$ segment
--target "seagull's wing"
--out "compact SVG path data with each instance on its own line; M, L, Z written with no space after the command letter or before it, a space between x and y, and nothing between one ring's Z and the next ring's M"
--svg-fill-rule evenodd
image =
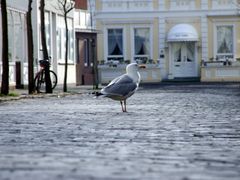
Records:
M101 93L107 96L109 95L124 96L125 96L135 91L137 87L137 83L133 81L133 79L126 74L125 74L121 76L116 78L111 82L110 82L108 86L107 86L101 90Z

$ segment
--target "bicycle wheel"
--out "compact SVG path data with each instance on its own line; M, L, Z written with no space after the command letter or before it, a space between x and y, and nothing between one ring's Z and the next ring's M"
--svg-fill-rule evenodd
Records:
M56 73L54 71L50 70L50 74L52 86L52 89L54 89L57 85L58 80L57 77Z
M38 93L45 92L46 88L45 74L45 70L43 70L37 74L35 78L35 87ZM49 71L51 80L52 88L53 90L56 87L57 83L57 75L51 70Z
M46 91L45 90L45 77L44 70L41 70L41 71L36 74L38 75L36 75L34 80L35 88L35 89L38 93Z

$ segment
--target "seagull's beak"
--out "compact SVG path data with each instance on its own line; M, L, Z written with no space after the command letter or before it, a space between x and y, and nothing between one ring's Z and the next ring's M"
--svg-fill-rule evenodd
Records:
M142 69L146 68L146 65L138 65L139 68Z

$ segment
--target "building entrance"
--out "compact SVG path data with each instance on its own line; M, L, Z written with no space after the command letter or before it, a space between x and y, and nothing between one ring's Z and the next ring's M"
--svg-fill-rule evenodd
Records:
M171 52L172 58L171 58L173 69L173 74L174 78L194 77L197 77L197 69L196 62L197 64L196 55L196 42L176 42L172 43L172 54Z
M79 85L92 85L94 81L94 71L93 66L95 60L96 63L96 53L95 55L96 49L95 45L96 43L96 34L94 33L84 33L78 32L76 33L77 41L77 54L76 73L76 84Z

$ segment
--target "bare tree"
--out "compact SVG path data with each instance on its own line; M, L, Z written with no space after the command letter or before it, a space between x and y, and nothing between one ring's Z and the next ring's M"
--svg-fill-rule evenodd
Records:
M2 77L1 90L1 94L8 95L9 91L9 66L8 49L8 26L7 13L7 9L6 0L1 0L1 6L2 24L2 70L3 68Z
M63 92L67 92L67 80L68 64L68 47L69 49L68 44L69 38L68 31L69 33L67 18L69 12L73 9L75 4L75 0L58 0L59 9L62 13L64 17L65 27L66 30L65 33L66 40L65 45L65 66L64 79L63 88Z
M32 9L32 1L34 0L29 0L27 16L27 38L28 54L28 90L29 94L32 94L34 91L34 80L33 63L33 40L32 23L32 19L31 15Z
M41 38L43 54L43 59L45 60L49 60L48 52L46 42L45 25L45 0L40 0L40 11L41 27ZM49 66L46 66L45 69L45 73L46 89L46 93L52 93L52 86L50 77Z

